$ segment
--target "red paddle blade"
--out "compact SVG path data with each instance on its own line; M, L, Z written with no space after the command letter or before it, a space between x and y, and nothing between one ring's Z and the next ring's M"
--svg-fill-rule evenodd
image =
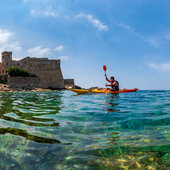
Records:
M106 73L106 69L107 69L106 65L103 65L103 69Z

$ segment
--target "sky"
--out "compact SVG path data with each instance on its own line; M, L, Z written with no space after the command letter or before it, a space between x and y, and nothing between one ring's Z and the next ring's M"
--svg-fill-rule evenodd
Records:
M34 57L47 57L50 59L61 59L61 66L64 78L74 78L77 85L87 88L96 86L101 87L105 87L105 81L103 69L103 65L107 65L107 73L108 77L114 76L120 83L120 88L159 89L170 90L170 0L80 0L6 0L0 2L0 52L7 51L12 51L14 60L18 60L27 56Z

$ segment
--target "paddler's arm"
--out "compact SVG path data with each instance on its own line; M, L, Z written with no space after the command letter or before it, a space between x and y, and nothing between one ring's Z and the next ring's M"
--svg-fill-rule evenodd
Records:
M111 84L106 84L106 86L114 86Z
M106 73L105 75L106 81L110 82L110 83L112 82L108 79Z

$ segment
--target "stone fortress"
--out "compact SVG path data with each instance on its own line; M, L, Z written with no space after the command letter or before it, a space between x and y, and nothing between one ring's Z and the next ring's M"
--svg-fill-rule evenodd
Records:
M74 86L74 79L66 79L64 80L60 66L60 60L58 59L49 60L48 58L35 58L27 57L22 59L18 61L13 60L12 57L12 52L7 51L3 51L5 52L2 52L2 61L0 64L0 74L1 76L6 75L6 69L10 67L16 66L29 72L37 75L37 79L38 83L34 83L38 88L42 88L59 89L64 89L66 85L67 86ZM24 77L19 80L20 81L24 81L22 82L26 84L27 78L24 79ZM15 81L16 80L13 80L13 84Z

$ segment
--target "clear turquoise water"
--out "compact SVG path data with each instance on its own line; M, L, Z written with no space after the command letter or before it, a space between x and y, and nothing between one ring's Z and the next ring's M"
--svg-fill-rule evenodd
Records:
M78 96L71 92L65 91L53 91L49 92L26 92L0 93L0 169L46 169L138 169L147 169L151 168L164 169L170 169L170 91L141 91L132 93L116 94L91 94Z

